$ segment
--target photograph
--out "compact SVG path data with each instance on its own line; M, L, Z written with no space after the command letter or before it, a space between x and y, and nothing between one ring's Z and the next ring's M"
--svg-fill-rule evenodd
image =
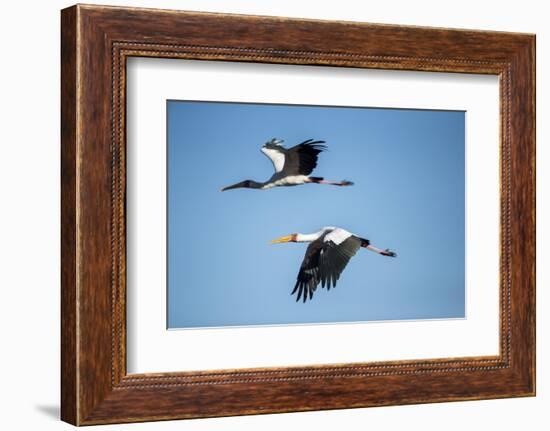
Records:
M319 324L432 319L462 319L466 317L465 251L465 129L466 113L462 111L341 106L327 106L180 100L167 100L167 329L176 329L271 325Z

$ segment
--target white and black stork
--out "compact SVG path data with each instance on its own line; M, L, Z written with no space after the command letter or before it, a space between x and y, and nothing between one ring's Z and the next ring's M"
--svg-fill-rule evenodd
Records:
M295 233L271 241L272 244L288 242L310 242L300 268L295 286L291 294L297 293L296 302L303 298L304 303L308 298L312 299L314 291L320 283L324 289L325 285L329 291L336 284L349 261L361 247L365 248L384 256L397 257L396 253L387 249L383 250L371 245L369 240L355 235L341 228L335 227L325 227L317 232L310 234Z
M318 155L328 147L324 145L325 141L317 141L310 139L288 149L281 145L285 141L274 138L262 145L261 151L272 161L275 171L271 178L265 182L259 182L252 180L245 180L235 184L222 188L221 191L239 188L247 188L264 190L275 187L282 186L293 186L310 183L321 184L328 184L338 186L349 186L354 184L349 181L327 181L322 177L311 177L309 176L317 165Z

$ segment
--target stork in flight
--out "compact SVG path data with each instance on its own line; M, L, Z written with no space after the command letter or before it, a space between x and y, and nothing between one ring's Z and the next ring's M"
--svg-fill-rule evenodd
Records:
M296 302L303 298L304 303L308 298L312 299L314 292L319 284L328 289L335 287L338 280L349 261L361 247L365 248L384 256L397 257L396 253L387 249L383 250L371 245L369 240L357 236L341 228L335 227L325 227L317 232L310 234L295 233L271 241L272 244L288 242L310 242L300 268L295 286L291 294L297 293Z
M263 145L261 151L272 161L275 171L271 178L265 182L259 182L252 180L245 180L235 184L222 188L221 191L224 191L237 188L247 188L264 190L275 187L282 186L293 186L310 183L321 184L327 184L339 186L348 186L354 184L349 181L327 181L322 177L311 177L309 176L317 165L318 154L326 149L325 141L315 141L312 139L307 140L291 148L287 149L280 144L285 141L274 138Z

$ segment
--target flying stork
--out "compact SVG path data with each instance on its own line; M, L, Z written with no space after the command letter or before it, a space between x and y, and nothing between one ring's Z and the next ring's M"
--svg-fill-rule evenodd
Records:
M288 242L310 242L306 252L298 274L296 284L290 295L297 293L296 302L302 297L304 304L308 297L312 299L314 292L319 284L328 289L335 287L336 283L349 261L361 247L365 248L384 256L397 257L396 253L387 249L383 250L371 245L369 240L357 236L341 228L335 227L325 227L317 232L309 234L294 233L271 241L272 244Z
M321 184L327 184L339 186L348 186L354 184L349 181L325 181L323 177L310 177L309 175L317 165L318 154L326 149L325 141L317 141L310 139L288 149L282 146L283 140L274 138L262 145L261 152L267 156L273 164L275 172L269 180L265 182L259 182L252 180L245 180L235 184L222 188L221 191L224 191L237 188L247 188L264 190L275 187L282 186L293 186L310 183Z

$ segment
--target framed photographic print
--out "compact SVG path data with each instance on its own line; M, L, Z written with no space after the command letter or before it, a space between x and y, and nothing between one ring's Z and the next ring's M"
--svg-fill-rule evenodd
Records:
M523 34L79 5L62 10L62 420L81 425L527 396L535 395L535 125L534 35Z

